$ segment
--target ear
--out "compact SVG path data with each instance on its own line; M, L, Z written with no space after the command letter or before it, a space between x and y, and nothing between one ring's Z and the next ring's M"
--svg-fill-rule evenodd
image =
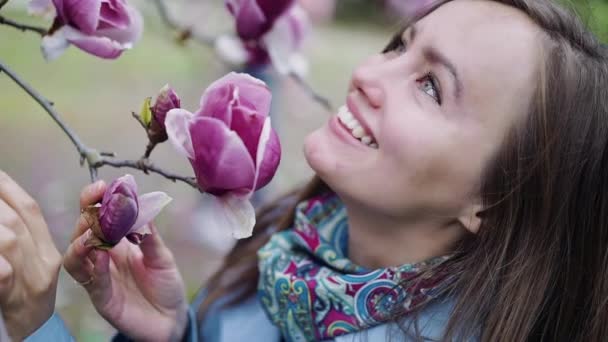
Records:
M478 203L472 203L466 207L458 218L459 223L467 230L475 235L477 233L481 224L481 218L477 215L483 210L482 206Z

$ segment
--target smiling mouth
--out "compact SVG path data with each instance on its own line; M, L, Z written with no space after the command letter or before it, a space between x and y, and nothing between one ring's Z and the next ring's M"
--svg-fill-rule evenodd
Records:
M354 138L358 140L363 144L369 147L374 149L378 149L378 145L375 139L371 133L367 132L360 123L349 110L344 104L339 110L337 116L339 122L349 131Z

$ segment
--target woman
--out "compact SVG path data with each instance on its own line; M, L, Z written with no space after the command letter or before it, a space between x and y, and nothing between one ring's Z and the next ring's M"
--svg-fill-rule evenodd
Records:
M308 187L261 212L254 237L238 243L223 266L188 309L181 279L171 254L156 233L139 247L123 242L108 253L83 246L88 234L85 222L79 224L64 261L65 269L86 288L98 312L121 332L117 340L295 341L299 340L406 339L506 341L603 341L608 339L608 112L606 51L575 17L548 0L455 0L432 8L393 39L385 51L369 58L354 71L344 109L306 139L304 156L318 175ZM56 315L29 338L65 338ZM14 221L37 232L32 212L20 212L18 203L0 217L22 217ZM84 189L80 205L98 202L106 186L101 182ZM0 193L9 204L13 198L0 187ZM0 300L4 314L11 309ZM54 291L52 280L43 284ZM17 331L32 331L36 324ZM16 324L8 319L9 331Z

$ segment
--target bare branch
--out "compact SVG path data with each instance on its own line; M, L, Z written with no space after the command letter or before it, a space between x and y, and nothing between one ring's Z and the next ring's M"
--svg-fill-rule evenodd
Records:
M182 42L188 39L194 39L198 42L209 47L213 47L215 43L215 37L208 36L199 32L194 32L191 28L187 27L183 27L176 22L170 15L167 6L163 0L154 0L154 3L160 16L162 21L170 28L179 32L178 39Z
M0 0L0 9L9 1L7 0Z
M200 191L197 183L195 177L186 177L174 174L166 171L153 165L152 163L148 161L142 162L142 160L138 161L126 160L122 160L108 159L104 158L94 165L95 169L106 165L111 166L117 168L127 168L136 169L146 173L150 172L158 174L174 182L181 181Z
M23 24L17 22L10 19L4 17L0 15L0 24L10 26L20 30L24 32L29 31L31 31L37 33L41 36L44 36L48 31L47 29L39 27ZM4 3L1 4L4 5Z

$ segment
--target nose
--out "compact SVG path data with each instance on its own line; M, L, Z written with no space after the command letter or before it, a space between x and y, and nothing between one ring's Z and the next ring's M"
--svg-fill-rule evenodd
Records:
M357 66L353 72L351 83L350 90L359 92L373 108L378 109L382 107L384 103L386 94L383 85L387 80L383 78L384 76L382 65L385 59L381 53L370 57L358 66Z

